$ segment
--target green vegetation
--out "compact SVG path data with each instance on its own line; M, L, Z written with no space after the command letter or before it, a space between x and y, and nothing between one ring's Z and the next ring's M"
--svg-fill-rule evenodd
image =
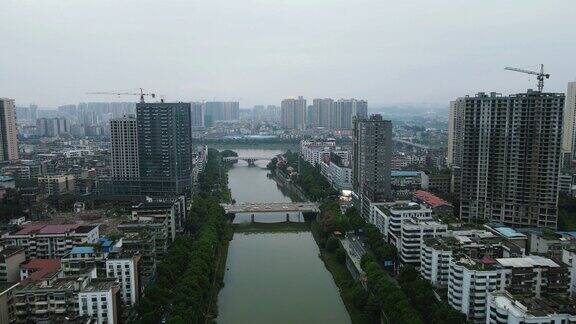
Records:
M177 237L171 246L166 256L158 266L156 281L146 289L143 297L136 307L137 315L133 323L158 323L165 319L169 323L197 323L206 322L214 319L217 313L215 300L218 291L222 285L222 263L225 258L227 245L232 235L231 228L219 203L223 200L229 199L230 193L227 184L227 175L221 170L219 153L215 150L209 150L208 161L204 172L199 180L200 192L194 196L189 217L185 225L186 234Z
M394 323L417 324L424 323L420 315L410 304L409 299L403 291L381 267L375 259L369 254L365 254L362 260L362 267L367 276L367 285L369 291L379 303L383 314L383 321L386 323Z
M346 304L355 323L368 323L378 318L378 309L382 309L384 322L391 323L423 323L448 324L465 323L465 317L445 303L437 301L433 288L429 282L423 279L413 267L407 266L403 267L397 283L382 267L385 261L397 262L397 252L394 246L386 242L382 234L377 227L364 221L355 207L349 208L344 215L335 201L328 201L322 204L319 222L312 227L322 252L323 259L327 267L332 273L335 281L340 288L342 297ZM360 284L353 280L344 264L345 260L345 254L339 240L329 234L338 231L345 232L349 230L362 230L368 251L362 258L362 266L368 277L367 285L369 293L362 295L357 292L358 287L362 288ZM339 276L338 270L346 272L354 284ZM355 307L348 307L351 303Z
M437 301L435 297L432 285L428 281L421 277L420 273L413 266L403 266L400 271L398 282L403 291L408 298L411 305L419 312L425 323L450 324L455 324L464 323L466 320L465 316L451 307L446 303Z
M0 222L7 222L11 218L15 218L27 215L22 207L25 203L21 196L19 192L15 189L7 188L4 198L0 202Z
M222 162L221 163L222 157L218 151L214 149L209 149L208 152L207 162L203 173L201 173L198 180L199 184L199 189L200 195L208 195L217 198L222 202L231 202L231 193L228 187L228 176Z
M321 223L313 222L311 226L312 233L320 249L320 255L326 267L330 272L334 280L340 291L341 297L347 309L353 323L358 324L379 323L379 306L377 301L371 297L358 281L354 280L345 264L346 260L346 253L338 239L332 236L332 232L325 230Z
M307 197L313 201L322 201L330 197L337 197L337 192L321 174L320 169L318 165L314 166L300 158L297 152L288 151L284 155L287 161L287 163L280 166L279 169L287 178L289 176L292 181L303 189ZM288 168L290 168L295 172L291 176L288 172ZM298 174L298 169L301 172Z
M558 209L558 229L564 231L572 231L576 230L576 198L566 195L562 194L559 196Z

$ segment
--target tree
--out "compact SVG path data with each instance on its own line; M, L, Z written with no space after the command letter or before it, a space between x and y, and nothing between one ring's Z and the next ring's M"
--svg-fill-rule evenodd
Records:
M340 243L338 239L334 237L331 237L327 240L326 245L326 250L329 252L333 252L340 247Z

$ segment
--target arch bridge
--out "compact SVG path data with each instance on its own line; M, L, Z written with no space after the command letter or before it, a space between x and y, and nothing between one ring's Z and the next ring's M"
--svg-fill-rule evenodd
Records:
M269 161L273 159L275 156L269 157L264 157L258 156L260 157L252 156L233 156L229 157L225 157L221 159L224 161L227 162L237 161L241 160L245 161L250 165L254 165L256 161L260 161L261 160L265 161Z

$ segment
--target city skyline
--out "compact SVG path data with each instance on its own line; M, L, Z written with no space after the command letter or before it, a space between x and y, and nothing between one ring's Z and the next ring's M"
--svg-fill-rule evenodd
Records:
M307 97L364 97L373 107L403 103L429 103L446 105L451 99L464 93L491 92L517 93L536 86L533 78L503 71L504 66L531 68L542 62L552 76L544 90L548 92L564 92L566 82L575 80L576 74L561 65L576 55L576 45L570 42L571 19L576 3L565 1L548 2L545 8L538 3L492 1L457 3L450 1L396 3L368 1L359 6L350 6L344 2L310 1L283 1L273 4L254 0L248 4L230 1L192 3L175 1L164 3L143 1L137 6L108 1L87 2L80 5L8 1L0 5L0 17L5 28L0 33L12 50L0 53L1 68L0 87L19 105L25 106L31 103L49 107L75 102L108 100L113 97L87 95L86 92L132 89L142 87L166 96L168 101L228 100L241 102L244 108L259 104L279 104L280 98L296 95ZM158 13L155 26L138 23L153 13ZM97 25L82 23L87 14L102 22ZM493 8L493 19L486 21L487 8ZM312 26L305 23L313 18L316 23ZM26 66L10 63L26 61ZM344 21L338 18L344 15L349 18Z

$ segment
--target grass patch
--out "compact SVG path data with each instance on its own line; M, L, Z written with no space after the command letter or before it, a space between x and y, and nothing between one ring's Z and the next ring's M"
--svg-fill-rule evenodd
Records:
M307 222L277 222L273 223L245 222L247 223L233 224L234 232L239 233L259 233L282 232L295 232L310 231L310 224Z

